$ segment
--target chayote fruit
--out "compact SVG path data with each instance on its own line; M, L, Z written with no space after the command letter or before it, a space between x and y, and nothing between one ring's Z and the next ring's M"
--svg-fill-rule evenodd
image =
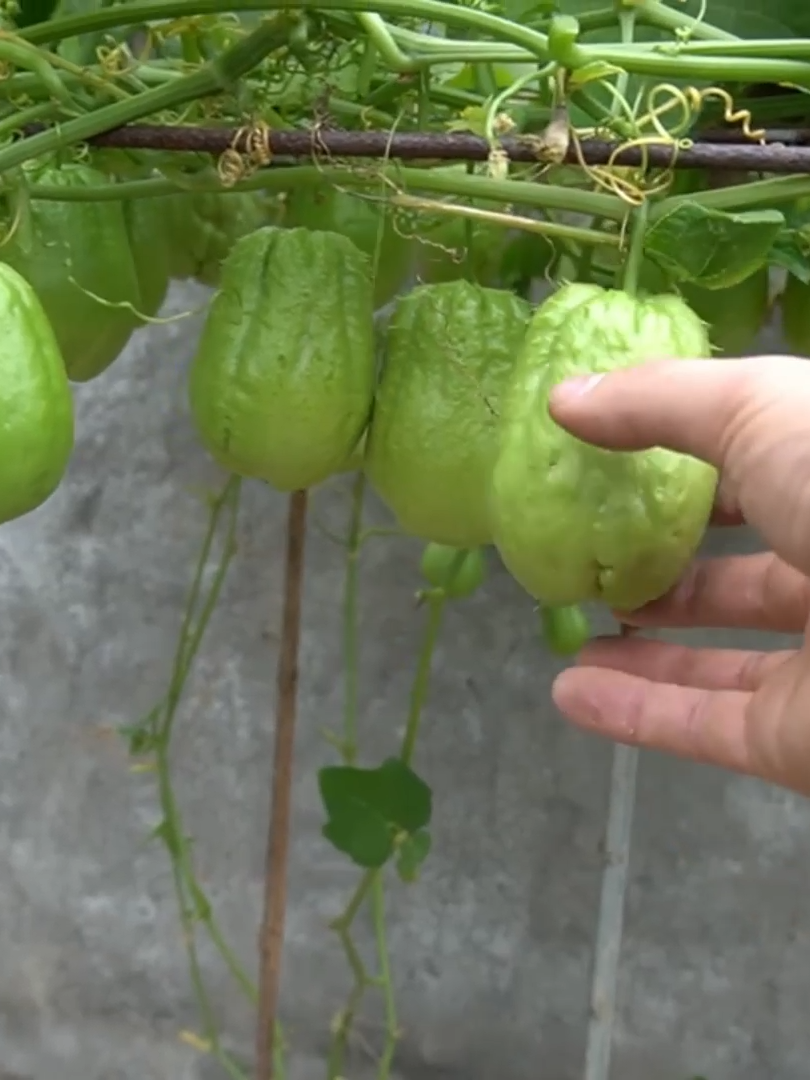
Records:
M431 542L425 546L420 563L420 572L431 588L442 590L448 599L467 599L479 590L486 578L486 558L482 548L460 549Z
M752 349L768 315L769 303L769 276L767 266L762 266L734 285L721 289L709 289L689 282L679 283L678 292L688 305L706 324L713 354L722 357L738 357L746 354ZM674 292L667 277L652 260L645 260L639 278L639 291L655 295L668 294Z
M0 322L3 332L0 349L0 523L22 516L44 503L56 489L66 470L73 447L74 429L73 403L64 363L54 334L41 303L27 281L10 266L0 263Z
M139 314L151 317L157 315L166 297L169 284L169 264L170 258L165 226L165 220L160 201L154 198L122 200L122 206L131 250L139 285L140 297Z
M347 237L372 260L372 266L376 265L374 301L376 307L384 307L400 291L410 274L414 242L399 231L392 210L381 201L330 186L301 185L287 195L282 224L289 227L301 227L338 233Z
M699 358L711 355L706 327L678 296L666 295L643 298L589 284L572 284L562 288L535 311L502 403L499 446L491 476L489 505L494 541L508 570L535 599L554 608L598 600L618 609L632 610L662 595L676 582L698 547L711 515L717 477L714 468L690 457L659 448L638 452L611 452L585 444L563 430L548 414L551 387L569 377L635 366L653 358Z
M372 288L369 261L349 240L337 234L266 226L237 241L222 265L220 288L213 299L190 372L189 392L192 416L203 443L224 467L243 476L260 478L283 492L314 486L343 467L357 445L367 423L373 401L375 370Z
M422 539L461 548L475 547L492 542L487 509L487 483L495 452L500 399L523 338L530 313L530 306L510 292L485 288L460 280L419 287L397 302L388 331L388 345L365 454L365 470L371 485L393 512L403 530Z
M18 271L35 290L53 328L70 380L87 381L103 372L119 354L140 322L134 312L141 309L140 287L121 201L33 199L32 198L28 216L15 222L9 213L6 220L7 238L0 249L0 259ZM58 166L33 167L32 178L38 184L70 190L103 187L107 182L104 174L79 162Z
M222 264L237 240L272 222L274 214L271 201L261 192L235 192L224 189L220 191L184 193L164 197L164 210L170 259L169 277L180 280L193 278L204 285L215 287L219 286Z

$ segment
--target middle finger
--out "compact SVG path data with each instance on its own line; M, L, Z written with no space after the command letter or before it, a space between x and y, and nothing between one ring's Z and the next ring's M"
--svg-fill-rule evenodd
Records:
M577 666L607 668L643 677L650 681L709 690L730 690L754 692L770 674L795 655L793 650L766 653L746 650L722 649L700 649L634 637L607 637L596 639L587 645L577 657Z
M801 633L810 615L810 580L770 552L753 555L712 558L694 562L678 584L663 597L634 612L622 612L619 616L622 622L632 626L730 628L767 630L784 633Z

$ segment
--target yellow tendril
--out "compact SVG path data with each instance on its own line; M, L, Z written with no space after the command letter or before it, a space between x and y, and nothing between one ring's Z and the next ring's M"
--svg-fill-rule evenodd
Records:
M746 139L764 144L766 133L764 129L752 129L753 116L748 109L735 109L733 97L724 89L719 87L710 87L700 91L690 88L686 91L698 102L697 108L703 105L708 99L713 98L721 100L724 106L724 121L728 124L739 124Z
M592 166L585 161L578 132L575 129L572 133L572 140L578 164L585 174L593 181L595 185L617 196L633 206L639 206L644 202L645 196L644 190L617 172L615 168L612 172L608 166ZM619 153L625 148L625 144L619 144L614 152L614 156Z
M122 45L111 46L101 45L96 50L96 56L103 73L110 75L118 75L126 73L134 69L135 65L129 55L126 47Z
M242 154L232 146L221 154L217 162L217 174L223 186L232 187L247 176L248 170Z
M270 164L273 156L270 144L271 129L265 121L259 121L251 125L240 127L236 132L229 146L220 157L217 163L217 172L220 180L224 186L231 187L257 170Z
M723 103L725 124L739 124L745 137L753 141L764 142L766 131L752 127L752 116L749 110L735 108L733 97L724 89L714 86L702 89L692 87L680 88L672 84L663 83L652 87L646 95L645 112L634 120L638 134L634 138L617 143L605 166L590 166L585 162L581 146L581 138L600 134L599 128L573 130L573 143L579 166L595 185L617 196L632 206L639 206L647 197L664 191L671 185L677 153L694 145L687 133L708 100L719 100ZM664 145L672 149L672 161L649 182L643 180L649 168L647 147ZM642 150L642 162L637 169L626 169L617 164L623 153L632 147ZM663 120L674 112L675 116L668 126ZM633 112L638 113L638 101Z
M760 143L764 142L766 132L762 129L752 129L752 113L746 109L736 109L733 98L725 89L714 86L702 89L692 87L680 88L671 84L660 84L650 89L647 98L648 112L638 119L639 127L652 126L660 137L667 140L684 136L707 101L713 99L721 101L724 107L724 122L730 125L738 124L746 138ZM659 119L677 108L681 110L679 122L672 128L666 129ZM655 103L661 95L669 95L668 99L659 105Z
M7 230L4 230L0 238L0 248L11 242L20 226L22 218L22 210L19 203L15 210L14 216Z

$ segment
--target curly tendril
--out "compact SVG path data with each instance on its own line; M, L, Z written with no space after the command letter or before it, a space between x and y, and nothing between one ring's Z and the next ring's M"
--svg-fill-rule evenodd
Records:
M581 138L600 134L599 128L574 130L572 139L578 164L597 186L617 196L632 206L640 206L648 196L665 191L671 184L678 152L692 147L693 142L687 135L708 100L718 100L723 104L725 124L739 124L746 139L764 144L766 131L752 128L752 115L749 110L736 108L733 98L725 89L715 86L699 89L692 87L681 88L671 84L663 83L651 87L646 95L645 112L638 117L639 102L634 111L620 94L617 98L624 113L631 112L637 135L616 145L605 166L590 166L585 162L581 147ZM658 172L651 182L640 182L650 168L645 148L663 145L672 149L672 160L668 167ZM618 163L623 153L633 148L642 150L642 164L635 170L623 169ZM663 120L674 112L676 116L666 125ZM604 83L615 94L619 92L608 83ZM644 132L651 127L653 132Z
M137 65L126 46L120 44L115 46L101 45L95 50L97 59L102 70L107 75L114 76L128 73L136 69Z
M766 132L762 129L752 129L752 113L746 109L736 109L733 97L725 89L715 86L699 89L692 87L680 88L672 84L663 83L652 87L647 96L648 112L638 119L639 127L650 125L663 140L681 139L681 148L687 148L692 142L684 137L692 126L696 118L708 100L720 100L724 107L724 122L728 124L739 124L746 138L763 144ZM680 109L679 122L672 128L666 129L660 119L675 109ZM656 105L656 101L663 95L668 95L668 100Z
M229 147L221 155L217 163L217 173L223 186L230 187L271 163L273 155L270 143L271 128L266 122L261 120L251 125L240 127L236 132Z

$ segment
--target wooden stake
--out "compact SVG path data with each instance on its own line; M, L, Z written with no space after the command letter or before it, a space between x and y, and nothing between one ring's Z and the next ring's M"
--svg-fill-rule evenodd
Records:
M255 1074L256 1080L274 1080L273 1058L284 936L296 709L307 503L307 491L296 491L289 498L281 642L277 670L277 701L270 816L265 865L264 908L259 940L260 962Z

